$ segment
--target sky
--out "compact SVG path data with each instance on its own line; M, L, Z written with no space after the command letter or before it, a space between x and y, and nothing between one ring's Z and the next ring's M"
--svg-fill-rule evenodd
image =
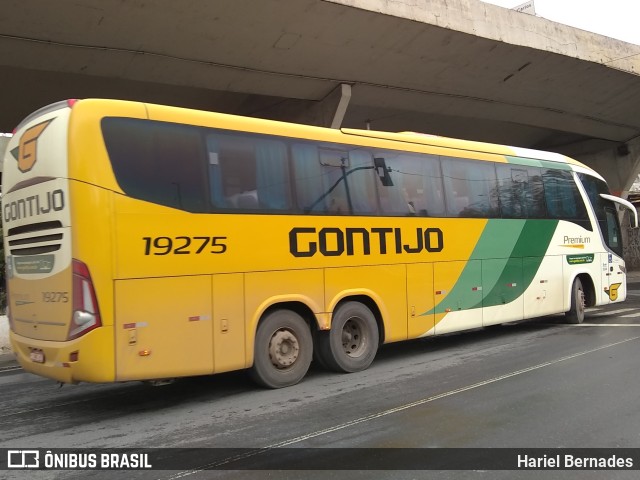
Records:
M536 15L553 21L635 44L640 46L640 0L534 0ZM511 8L523 4L526 0L482 0L482 1L507 8Z

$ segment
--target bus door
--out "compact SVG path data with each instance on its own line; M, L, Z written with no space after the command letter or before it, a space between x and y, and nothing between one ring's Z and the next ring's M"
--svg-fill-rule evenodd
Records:
M624 299L627 294L623 291L625 287L624 276L624 271L620 267L621 259L616 255L610 251L601 254L602 276L603 291L602 296L603 303L609 303ZM606 206L604 209L605 222L599 222L605 242L613 251L621 251L621 234L616 209L612 206Z

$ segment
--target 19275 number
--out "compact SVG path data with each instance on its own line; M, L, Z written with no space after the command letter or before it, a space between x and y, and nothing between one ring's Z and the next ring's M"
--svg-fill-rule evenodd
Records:
M69 292L48 291L46 292L42 292L42 298L43 302L50 303L68 303L69 299Z
M160 237L143 237L144 245L144 255L163 255L174 254L179 255L208 253L217 254L225 253L227 249L226 241L227 237L221 236L208 237L202 236L196 236L192 237L186 236L169 237L164 236Z

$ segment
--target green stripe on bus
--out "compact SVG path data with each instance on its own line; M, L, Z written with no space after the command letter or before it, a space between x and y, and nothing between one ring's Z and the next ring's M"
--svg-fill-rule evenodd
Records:
M507 162L511 164L544 168L560 170L571 171L572 169L571 165L566 163L549 161L544 160L532 159L520 157L506 156Z
M473 292L475 288L486 285L491 289L499 279L502 270L508 259L504 253L512 251L525 225L526 220L505 220L496 219L488 221L472 253L459 278L448 295L433 309L422 314L444 313L448 305L455 305L456 309L464 310L478 307L482 305L482 290ZM482 270L482 262L478 261L487 258L497 259L497 266L485 274Z
M497 220L489 220L477 244L459 278L449 294L433 309L422 314L444 313L449 305L456 305L458 309L463 310L509 303L519 297L531 283L543 259L558 224L557 220ZM480 282L482 287L480 292L472 293ZM505 252L510 252L507 257L503 256Z
M498 280L493 288L485 291L482 306L486 307L510 303L522 295L532 282L539 268L558 224L556 220L528 220L525 225L511 254L511 258L506 262ZM483 276L486 271L483 267Z

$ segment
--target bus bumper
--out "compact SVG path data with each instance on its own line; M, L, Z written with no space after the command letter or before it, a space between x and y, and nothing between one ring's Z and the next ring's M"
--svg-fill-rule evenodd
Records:
M33 339L19 335L11 331L10 338L12 348L18 362L24 370L34 374L66 383L90 382L97 383L113 382L115 378L115 369L113 333L112 327L101 327L73 340L60 342Z

